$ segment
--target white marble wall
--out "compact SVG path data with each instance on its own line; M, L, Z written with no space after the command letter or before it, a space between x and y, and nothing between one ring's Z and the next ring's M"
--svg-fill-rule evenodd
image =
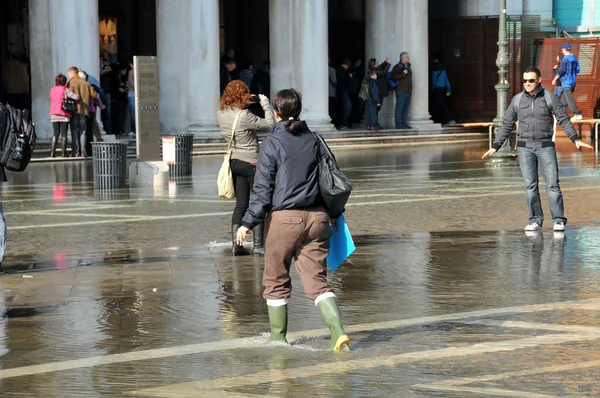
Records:
M43 139L52 137L49 109L50 105L48 95L50 90L54 85L54 77L60 73L67 75L67 69L71 66L76 66L99 78L98 6L97 0L30 0L30 35L31 57L32 97L32 117L37 126L38 136Z
M328 113L328 15L327 0L270 0L269 8L270 34L271 86L272 97L279 90L287 88L295 88L301 91L303 98L303 112L302 117L314 131L332 130Z
M217 136L218 127L216 117L219 101L219 0L157 0L157 52L159 64L159 89L161 130L171 132L192 132L204 137Z

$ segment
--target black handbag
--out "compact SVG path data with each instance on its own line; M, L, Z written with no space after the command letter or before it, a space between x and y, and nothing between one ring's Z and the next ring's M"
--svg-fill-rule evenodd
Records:
M324 200L327 211L330 217L335 219L339 217L344 213L346 204L352 191L352 186L345 174L341 171L333 154L321 136L313 132L315 138L318 146L318 156L319 162L318 167L319 177L319 186L320 192Z
M75 113L77 110L77 104L75 100L66 96L66 90L65 93L65 98L62 99L62 103L61 107L64 112L71 113Z

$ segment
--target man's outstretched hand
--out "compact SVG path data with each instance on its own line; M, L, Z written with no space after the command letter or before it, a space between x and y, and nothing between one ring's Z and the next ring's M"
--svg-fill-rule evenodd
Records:
M483 154L482 159L486 159L487 158L495 153L496 153L496 149L492 148L487 151L487 152Z
M583 147L584 148L592 149L594 148L590 145L580 140L577 140L575 143L576 147L579 149Z

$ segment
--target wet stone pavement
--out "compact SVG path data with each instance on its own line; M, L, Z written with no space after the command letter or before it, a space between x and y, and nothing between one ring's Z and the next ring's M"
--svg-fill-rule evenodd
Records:
M519 169L488 169L480 159L486 143L341 150L335 155L356 186L346 216L358 247L355 255L330 277L339 298L341 311L352 341L350 351L327 352L328 333L316 308L304 294L296 272L292 272L295 289L290 304L290 347L265 347L269 329L267 313L261 294L262 259L229 255L231 201L218 199L214 180L222 157L195 158L193 177L174 180L164 192L133 190L94 192L90 163L34 164L23 174L12 174L2 193L9 230L9 244L5 261L6 274L0 276L0 397L137 397L287 396L360 397L600 396L600 173L592 152L579 152L560 142L560 173L569 224L565 234L553 234L548 218L543 232L528 235L522 232L528 217ZM548 209L546 195L542 189L543 208Z

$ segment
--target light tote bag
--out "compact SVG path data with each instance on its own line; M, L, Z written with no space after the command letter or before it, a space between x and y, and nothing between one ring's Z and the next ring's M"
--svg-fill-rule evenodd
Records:
M235 118L232 129L231 136L226 154L225 154L223 162L218 174L217 180L218 192L219 196L223 198L230 199L234 198L235 193L232 175L231 171L230 162L232 152L232 148L234 140L235 132L241 112L238 113Z

